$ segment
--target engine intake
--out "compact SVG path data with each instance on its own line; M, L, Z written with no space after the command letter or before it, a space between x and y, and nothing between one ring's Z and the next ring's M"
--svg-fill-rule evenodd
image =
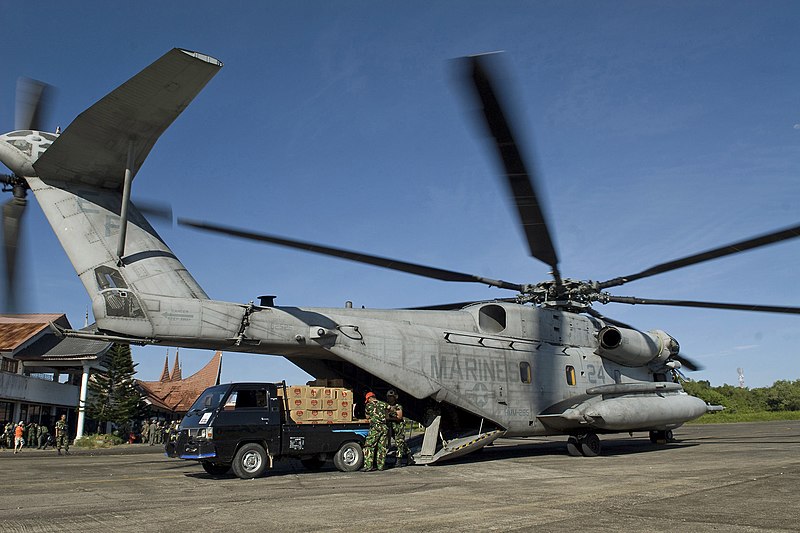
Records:
M596 352L600 356L626 366L642 366L658 362L663 363L673 356L678 354L680 349L679 344L676 340L665 332L660 330L654 330L646 333L636 330L620 328L613 326L606 326L598 332L599 347Z

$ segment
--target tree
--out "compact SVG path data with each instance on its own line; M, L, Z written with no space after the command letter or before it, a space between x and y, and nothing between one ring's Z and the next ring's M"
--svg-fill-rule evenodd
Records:
M120 428L127 429L130 421L140 412L142 404L142 396L135 386L134 379L136 364L133 363L130 346L121 344L114 344L109 351L108 371L104 374L96 373L89 384L90 398L87 402L87 415L101 424L111 422Z

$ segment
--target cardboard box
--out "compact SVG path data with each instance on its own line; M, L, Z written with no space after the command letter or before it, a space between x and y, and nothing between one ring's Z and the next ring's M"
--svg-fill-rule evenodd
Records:
M340 400L333 398L323 398L320 402L323 410L338 410L340 407Z
M302 386L292 385L294 386L287 386L287 394L288 398L301 398L306 397L308 387Z
M322 387L306 387L303 395L307 398L311 398L320 399L322 398L322 392L324 388Z
M325 400L335 400L336 398L337 389L335 388L334 388L327 387L322 389L322 391L321 398Z
M320 410L324 409L323 400L313 398L290 398L288 400L289 410Z
M353 400L352 393L349 389L341 388L337 390L337 396L335 396L339 399L347 399L351 401Z

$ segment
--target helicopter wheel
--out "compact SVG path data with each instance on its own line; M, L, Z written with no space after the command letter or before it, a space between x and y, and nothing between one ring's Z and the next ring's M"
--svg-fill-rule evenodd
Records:
M673 433L670 429L665 431L650 431L650 439L651 443L656 444L666 444L675 441Z
M589 433L579 438L580 448L581 453L586 457L595 457L599 455L601 448L599 437L594 433Z
M583 455L580 450L580 446L578 438L574 436L569 436L567 443L567 450L569 455L574 457L578 457Z

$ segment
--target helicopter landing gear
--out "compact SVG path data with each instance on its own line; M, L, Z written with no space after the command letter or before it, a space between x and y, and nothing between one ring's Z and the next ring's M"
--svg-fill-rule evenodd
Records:
M599 455L601 448L599 437L594 433L588 433L580 436L569 436L567 443L567 451L570 456L576 456L594 457Z
M650 431L649 435L651 443L656 444L666 444L675 441L672 430L667 430L665 431Z

